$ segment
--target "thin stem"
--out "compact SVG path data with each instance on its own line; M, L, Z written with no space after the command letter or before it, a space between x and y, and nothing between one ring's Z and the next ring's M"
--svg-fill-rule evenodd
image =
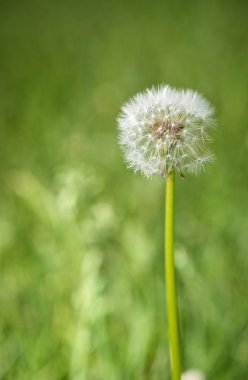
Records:
M165 277L166 295L167 305L168 325L170 346L170 350L172 374L172 380L181 380L181 355L179 331L178 312L177 303L175 271L174 260L174 181L175 183L174 172L170 172L167 178L165 205Z

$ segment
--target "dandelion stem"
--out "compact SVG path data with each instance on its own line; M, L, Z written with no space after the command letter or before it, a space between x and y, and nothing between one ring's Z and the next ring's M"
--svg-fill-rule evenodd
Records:
M181 358L180 341L179 332L178 311L177 306L176 283L175 275L174 256L174 184L175 180L173 171L169 173L167 178L165 204L165 276L166 294L167 306L168 324L170 347L170 352L172 375L172 380L180 380L181 376Z

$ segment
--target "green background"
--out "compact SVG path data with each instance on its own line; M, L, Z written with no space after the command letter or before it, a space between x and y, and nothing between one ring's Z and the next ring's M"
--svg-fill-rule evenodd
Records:
M168 82L171 86L197 89L215 106L218 123L211 148L216 155L216 162L197 178L176 179L176 258L184 368L199 368L205 372L208 380L244 380L248 378L247 227L248 223L247 196L248 173L247 168L248 139L247 106L248 92L247 1L75 1L2 1L0 5L0 195L0 325L1 331L0 380L166 380L170 378L168 341L165 308L163 248L164 182L158 178L147 179L126 169L118 145L117 117L122 103L137 92L154 85Z

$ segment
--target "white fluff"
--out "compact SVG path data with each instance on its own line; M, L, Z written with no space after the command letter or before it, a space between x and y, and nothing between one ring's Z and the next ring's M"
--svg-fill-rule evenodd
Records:
M183 373L181 377L181 380L205 380L205 376L204 375L201 371L197 370L190 370L188 371Z
M138 94L123 106L118 120L118 124L120 133L119 140L123 150L125 158L129 166L136 171L140 170L145 176L156 174L166 177L168 173L174 170L178 170L183 176L185 172L197 173L203 168L205 164L213 159L213 155L207 152L205 148L206 142L210 141L208 134L209 129L213 123L213 109L205 99L198 92L191 90L176 90L167 85L156 88L149 89L142 93Z

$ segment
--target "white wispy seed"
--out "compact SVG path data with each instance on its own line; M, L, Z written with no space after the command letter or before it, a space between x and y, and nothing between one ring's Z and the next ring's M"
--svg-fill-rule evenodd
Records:
M178 170L183 177L186 172L197 174L203 168L206 163L213 160L213 155L206 151L206 143L211 141L208 132L209 128L214 125L213 114L213 109L207 101L198 93L192 90L179 90L171 88L169 85L164 85L157 88L154 87L136 95L122 107L118 122L120 134L119 139L121 145L128 165L136 171L140 170L145 176L156 174L166 177L172 170Z

